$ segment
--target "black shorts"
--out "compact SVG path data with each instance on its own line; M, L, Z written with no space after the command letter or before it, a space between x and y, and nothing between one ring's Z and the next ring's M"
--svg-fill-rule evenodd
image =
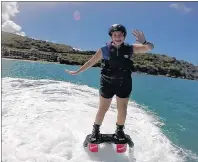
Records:
M114 78L110 78L103 75L101 75L100 82L100 89L99 91L101 96L105 98L111 98L115 95L121 98L126 98L130 97L130 95L132 91L132 78L131 76L127 76L123 78L116 79Z

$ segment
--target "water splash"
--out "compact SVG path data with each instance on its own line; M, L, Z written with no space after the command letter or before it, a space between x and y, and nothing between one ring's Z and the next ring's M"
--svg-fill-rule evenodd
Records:
M60 81L42 80L38 80L3 78L2 88L2 110L4 113L2 119L2 158L3 162L8 161L36 161L77 162L81 161L88 162L90 161L127 162L131 161L131 157L127 154L119 155L113 150L112 145L102 146L101 150L98 155L88 153L83 149L82 144L86 135L91 132L98 105L98 91L85 85L76 85L71 83ZM145 111L136 103L130 101L126 125L126 133L131 136L135 144L134 156L137 162L184 162L186 157L190 154L184 154L183 149L173 145L169 139L163 134L157 123L157 119ZM101 128L101 132L111 133L115 131L116 113L116 103L114 98L111 107L107 113Z

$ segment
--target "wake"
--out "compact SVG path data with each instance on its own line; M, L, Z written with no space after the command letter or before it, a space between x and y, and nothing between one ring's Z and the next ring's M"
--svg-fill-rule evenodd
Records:
M2 161L17 162L65 162L91 162L95 161L102 162L131 162L136 160L136 162L181 162L185 161L185 156L180 148L173 146L172 142L160 131L160 122L154 116L143 111L140 106L132 102L129 103L128 114L125 127L125 132L130 135L135 145L135 149L130 153L120 154L116 153L114 145L102 144L98 153L92 153L83 148L83 142L87 134L91 133L93 124L98 106L98 91L85 85L77 85L67 82L47 80L34 80L22 79L4 78L2 84ZM105 117L104 121L101 128L101 133L114 133L116 126L116 103L114 98L111 106Z

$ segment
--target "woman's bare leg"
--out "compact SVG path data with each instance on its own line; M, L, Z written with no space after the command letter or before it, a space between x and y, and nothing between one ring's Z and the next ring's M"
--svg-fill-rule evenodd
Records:
M125 140L126 137L124 131L123 131L125 123L127 113L127 109L129 98L119 98L118 96L116 97L117 103L117 112L118 110L117 121L116 123L117 127L115 133L117 136L119 140Z
M118 96L116 97L117 103L117 109L118 113L117 118L117 124L120 125L124 125L125 123L126 118L127 114L127 109L129 98L119 98Z
M101 95L100 98L99 108L97 112L95 120L95 124L101 125L103 121L105 115L110 106L112 99L113 98L107 99L103 97Z
M90 136L91 140L95 141L96 140L99 138L100 134L100 126L102 123L105 115L110 106L112 99L113 98L107 99L105 98L100 95L99 108L96 115L94 124L93 126L92 135Z

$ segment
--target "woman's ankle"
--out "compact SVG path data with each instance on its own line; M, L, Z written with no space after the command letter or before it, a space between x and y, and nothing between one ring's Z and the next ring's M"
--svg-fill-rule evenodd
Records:
M102 124L95 121L94 124L94 126L96 126L100 127L101 125Z

